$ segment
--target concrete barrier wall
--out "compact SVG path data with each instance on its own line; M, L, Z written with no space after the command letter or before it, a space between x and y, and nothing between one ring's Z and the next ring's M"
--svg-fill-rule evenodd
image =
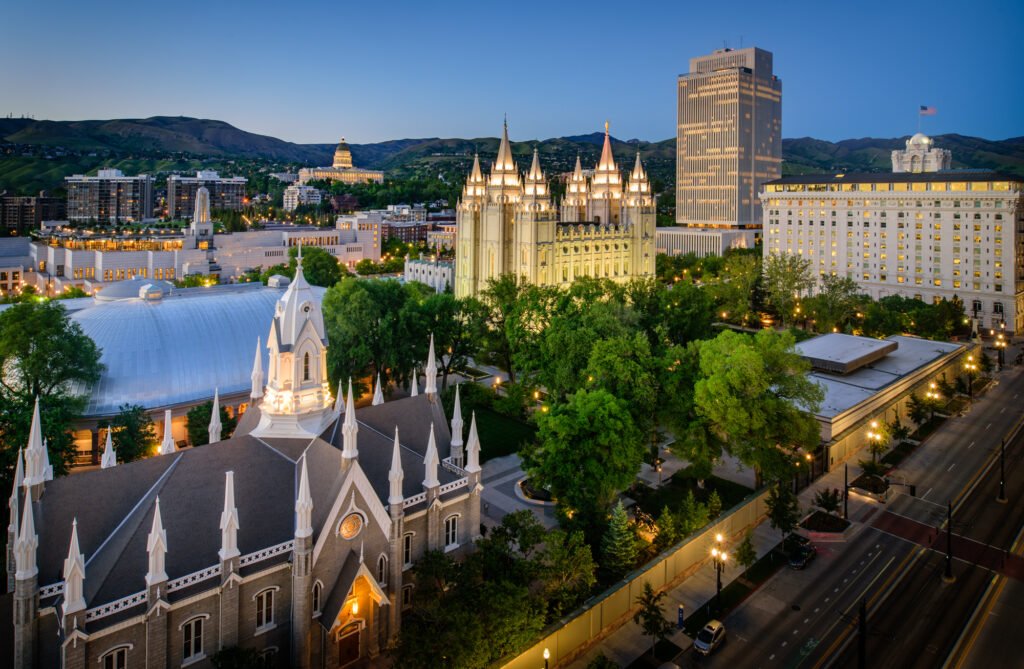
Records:
M764 517L767 511L766 500L768 493L767 489L750 496L741 503L721 516L703 530L663 553L642 568L630 574L604 592L590 599L579 609L548 628L537 643L516 657L499 662L495 666L504 669L537 669L544 666L543 652L549 650L551 668L570 662L624 623L632 624L631 616L636 608L636 601L648 581L658 591L673 587L696 571L703 562L707 559L716 534L720 533L732 540L737 538Z

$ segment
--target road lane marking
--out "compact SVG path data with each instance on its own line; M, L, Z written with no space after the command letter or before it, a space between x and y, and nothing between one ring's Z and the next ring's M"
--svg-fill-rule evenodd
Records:
M986 430L989 430L987 429L991 428L992 424L991 422L986 426Z
M775 658L775 654L774 653L768 657L769 661L773 660Z
M920 499L924 500L932 490L933 489L931 486L928 490Z
M972 448L975 443L975 441L973 441L969 444L968 449L968 450Z
M820 610L820 606L819 608L815 608L814 611L816 613L818 613Z
M824 601L826 602L826 603L830 601L831 598L830 597L826 597Z
M1006 407L1005 406L1001 408L1000 413L1001 414L1005 412Z
M785 647L787 645L787 641L783 641L781 645L783 647Z
M793 631L793 635L797 635L799 631L799 629L794 629Z
M809 618L805 618L803 622L806 624L809 622L810 618L808 617Z
M953 463L947 470L947 472L952 471L952 470L956 465L956 463Z

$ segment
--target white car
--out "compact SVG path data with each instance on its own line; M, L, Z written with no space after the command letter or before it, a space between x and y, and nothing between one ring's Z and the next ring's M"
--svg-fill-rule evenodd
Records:
M726 632L723 623L717 620L711 620L698 633L694 642L694 647L699 654L708 655L725 642Z

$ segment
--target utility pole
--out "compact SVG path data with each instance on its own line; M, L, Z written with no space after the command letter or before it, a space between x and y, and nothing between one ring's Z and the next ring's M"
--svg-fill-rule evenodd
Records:
M859 606L858 627L858 669L867 669L867 623L866 600L862 599Z
M947 501L947 547L945 571L942 579L947 583L952 583L956 580L952 570L952 506L951 501Z

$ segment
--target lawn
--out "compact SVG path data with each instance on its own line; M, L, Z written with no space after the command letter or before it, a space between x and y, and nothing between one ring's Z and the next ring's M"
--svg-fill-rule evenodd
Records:
M536 427L526 422L499 414L487 408L479 407L475 409L477 421L478 434L481 446L481 462L518 452L522 444L531 442L535 439Z
M705 480L705 489L698 488L696 479L689 472L688 468L675 473L661 488L652 489L643 484L638 484L630 494L636 499L639 508L656 518L666 505L675 512L680 508L688 492L692 489L697 501L705 503L712 490L716 490L721 498L723 511L726 511L739 503L754 491L744 486L728 480L713 476Z

